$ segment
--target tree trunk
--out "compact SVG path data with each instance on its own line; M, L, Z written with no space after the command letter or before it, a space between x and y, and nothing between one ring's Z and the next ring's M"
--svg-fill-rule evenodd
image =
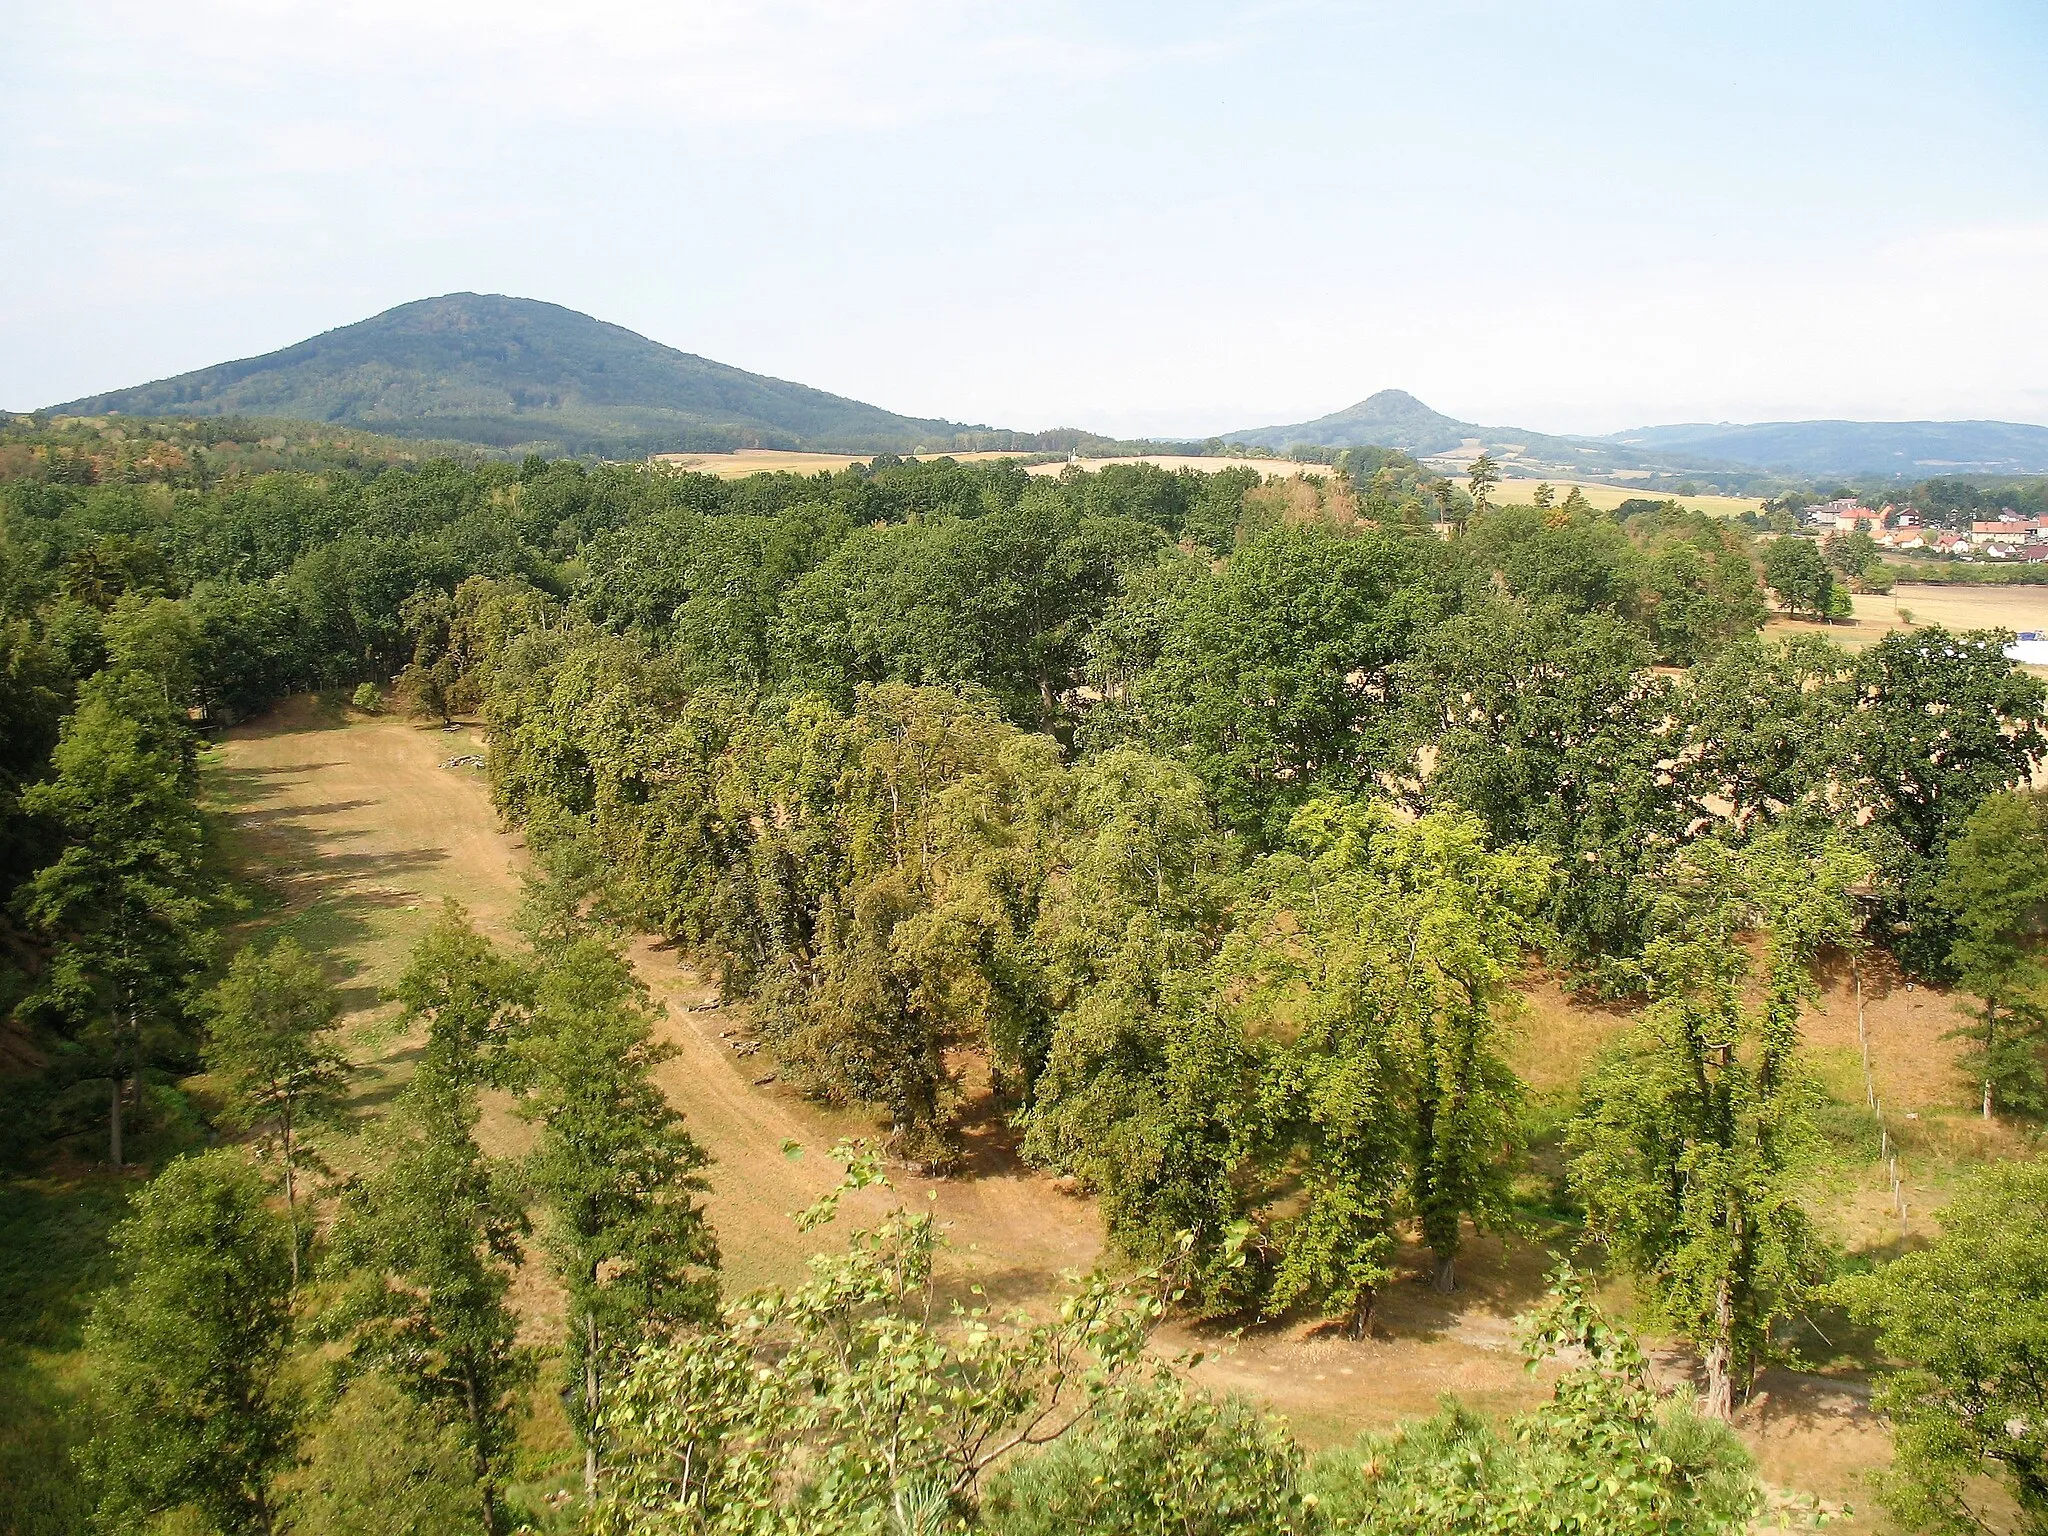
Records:
M492 1470L484 1451L485 1431L483 1408L473 1369L465 1368L463 1376L469 1416L472 1428L473 1464L480 1502L485 1536L498 1536L499 1521Z
M1359 1300L1354 1307L1350 1331L1352 1338L1362 1340L1369 1336L1375 1309L1376 1295L1374 1291L1368 1290Z
M1433 1289L1440 1294L1450 1295L1456 1290L1455 1269L1455 1254L1438 1251L1435 1255L1435 1260L1432 1278Z
M111 1081L109 1134L110 1162L117 1171L124 1166L123 1149L123 1106L124 1080L117 1072Z
M285 1191L287 1199L288 1223L291 1248L291 1285L294 1292L301 1283L300 1264L300 1240L296 1214L296 1197L293 1141L290 1115L288 1108L283 1121L282 1157Z
M1996 1015L1994 1005L1986 1001L1985 1063L1987 1075L1983 1083L1982 1104L1982 1118L1988 1122L1993 1118L1993 1084L1990 1076L1992 1056L1995 1045Z
M598 1331L594 1310L586 1313L586 1355L584 1373L585 1421L585 1460L584 1475L586 1495L595 1496L599 1474L597 1442L600 1389L597 1353L598 1349Z
M1702 1415L1726 1422L1732 1418L1732 1361L1733 1305L1731 1284L1725 1278L1719 1286L1716 1303L1716 1337L1704 1352L1706 1389L1701 1408Z

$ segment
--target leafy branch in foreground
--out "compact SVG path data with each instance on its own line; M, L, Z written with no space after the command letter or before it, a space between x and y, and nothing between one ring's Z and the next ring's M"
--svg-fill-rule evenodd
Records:
M1402 1536L1421 1531L1454 1536L1516 1536L1535 1531L1592 1536L1721 1536L1745 1529L1761 1493L1748 1454L1726 1427L1702 1419L1685 1398L1659 1398L1640 1345L1592 1302L1569 1263L1552 1273L1549 1297L1525 1322L1524 1347L1529 1371L1559 1356L1580 1360L1558 1381L1550 1401L1515 1420L1505 1435L1451 1400L1431 1419L1360 1439L1358 1446L1320 1458L1307 1482L1325 1529L1369 1536Z
M805 1285L756 1291L727 1307L722 1326L646 1348L605 1411L611 1466L597 1525L608 1536L681 1530L817 1532L890 1531L906 1536L952 1528L972 1507L980 1479L1004 1459L1054 1441L1094 1417L1117 1386L1148 1369L1145 1345L1171 1298L1171 1280L1155 1270L1119 1282L1097 1274L1073 1284L1049 1319L999 1318L985 1305L937 1308L931 1264L941 1240L931 1214L898 1208L872 1228L852 1233L845 1253L814 1255ZM841 1191L883 1184L877 1153L858 1142L834 1150L847 1169ZM839 1191L797 1218L806 1230L833 1218Z

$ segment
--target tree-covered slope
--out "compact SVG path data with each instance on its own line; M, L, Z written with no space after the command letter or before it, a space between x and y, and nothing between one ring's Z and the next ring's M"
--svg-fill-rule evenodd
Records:
M1405 391L1388 388L1351 406L1309 422L1247 429L1224 435L1224 442L1279 448L1302 443L1333 447L1376 446L1427 454L1457 447L1465 438L1483 435L1485 429L1442 415Z
M2048 427L1993 421L1862 422L1839 420L1651 426L1603 436L1559 436L1461 421L1436 411L1403 390L1383 390L1345 409L1308 422L1252 428L1225 434L1223 441L1281 449L1301 443L1329 447L1379 446L1428 456L1477 441L1495 455L1534 470L1595 473L1642 469L1678 472L1731 470L1817 477L1888 475L1910 480L1943 473L2034 473L2048 471Z
M1650 457L1704 464L1732 464L1806 475L1894 474L1915 480L1931 473L2030 473L2048 471L2048 427L1986 420L1873 422L1816 420L1743 424L1683 424L1649 427L1616 434L1607 441Z
M858 451L952 445L956 423L910 418L795 383L758 375L660 344L626 329L553 304L508 296L459 293L410 303L270 353L65 403L52 409L69 414L241 415L331 422L394 435L610 456L754 446Z

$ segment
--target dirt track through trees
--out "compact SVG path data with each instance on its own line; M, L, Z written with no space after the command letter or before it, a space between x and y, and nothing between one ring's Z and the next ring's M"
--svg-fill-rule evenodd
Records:
M523 856L517 839L501 831L481 772L449 761L484 750L473 733L430 730L390 720L346 722L300 703L228 736L208 770L210 794L228 817L230 850L265 881L275 906L258 920L330 955L346 981L352 1037L366 1074L360 1105L371 1110L400 1087L417 1043L393 1036L382 995L447 896L461 901L492 936L509 942ZM1417 1277L1392 1286L1382 1306L1380 1336L1359 1342L1302 1322L1249 1330L1238 1336L1174 1335L1169 1346L1207 1352L1197 1374L1214 1389L1245 1393L1274 1407L1311 1443L1329 1443L1434 1408L1439 1393L1454 1392L1484 1411L1510 1411L1536 1401L1543 1387L1522 1373L1511 1318L1539 1295L1547 1257L1535 1246L1478 1239L1461 1263L1461 1292L1439 1299ZM666 1013L659 1030L676 1050L657 1076L712 1157L709 1204L733 1289L796 1278L816 1237L799 1237L787 1217L831 1185L835 1171L825 1154L840 1137L873 1133L870 1119L823 1109L770 1082L772 1057L733 1049L752 1035L744 1007L716 1007L715 992L664 948L642 940L633 958ZM940 1181L894 1173L897 1200L932 1207L949 1234L948 1289L959 1296L971 1281L997 1305L1038 1305L1056 1292L1061 1271L1088 1267L1102 1252L1096 1209L1017 1161L1001 1121L969 1119L964 1170ZM1790 1430L1758 1425L1767 1474L1787 1476L1797 1464L1801 1484L1834 1498L1856 1493L1845 1462L1869 1464L1874 1427L1830 1397L1820 1419L1801 1413ZM485 1128L502 1149L514 1145L524 1128L500 1111ZM873 1216L882 1200L865 1196L847 1207L848 1222ZM1844 1456L1827 1448L1847 1434L1856 1447ZM783 1150L790 1140L805 1149L794 1161ZM1539 1018L1567 1006L1552 998Z

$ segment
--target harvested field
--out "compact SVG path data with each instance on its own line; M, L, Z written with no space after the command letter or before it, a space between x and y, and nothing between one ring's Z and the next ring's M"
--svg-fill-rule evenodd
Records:
M1550 483L1561 501L1574 486L1595 509L1611 511L1630 499L1675 500L1687 509L1718 516L1738 516L1746 511L1760 510L1761 499L1714 495L1675 496L1646 488L1553 479ZM1495 501L1502 504L1528 504L1538 481L1518 478L1503 481L1494 492Z
M875 454L828 454L747 448L727 454L657 454L649 461L729 480L759 473L785 472L802 474L835 473L853 464L868 464ZM1150 463L1171 471L1185 467L1205 474L1232 467L1253 467L1268 475L1331 474L1329 466L1296 463L1290 460L1161 455L1079 460L1080 468L1090 471L1112 464ZM987 451L908 454L923 461L945 456L961 463L1025 457L1021 451ZM1058 475L1070 465L1067 459L1029 466L1032 475Z
M1267 476L1293 477L1303 475L1334 476L1333 466L1297 462L1290 460L1159 454L1098 459L1077 460L1079 468L1089 471L1112 465L1150 464L1171 472L1185 468L1200 473L1214 473L1224 469L1250 467ZM1057 475L1070 467L1068 460L1031 466L1028 472L1038 475Z
M736 479L755 474L784 472L801 474L836 473L853 464L868 464L876 454L831 454L762 449L740 449L730 453L708 454L669 453L652 455L650 462L725 479ZM1020 457L1019 452L935 452L909 456L924 459L947 457L964 462Z
M1818 633L1851 651L1864 649L1891 632L1938 624L1955 631L1993 627L2015 630L2048 630L2048 585L1972 586L1900 582L1890 594L1853 594L1854 618L1851 622L1824 624L1777 614L1765 624L1765 638L1778 638L1797 633ZM2026 670L2048 677L2048 667L2029 666Z

